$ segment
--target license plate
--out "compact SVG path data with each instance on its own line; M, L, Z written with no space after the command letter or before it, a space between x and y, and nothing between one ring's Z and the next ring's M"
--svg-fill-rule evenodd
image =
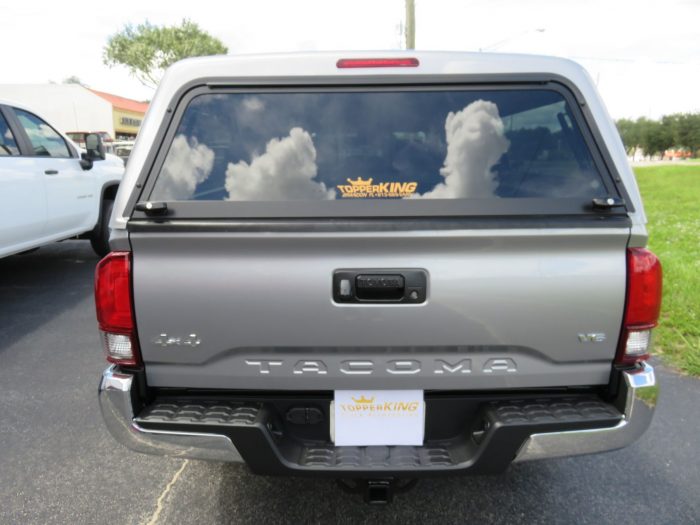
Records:
M425 416L424 394L422 390L335 390L331 415L331 436L336 446L392 446L396 445L421 446L424 438Z

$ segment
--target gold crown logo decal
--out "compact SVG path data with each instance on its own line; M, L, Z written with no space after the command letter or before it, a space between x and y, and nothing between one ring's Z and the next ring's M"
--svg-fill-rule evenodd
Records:
M373 403L375 398L374 396L370 399L365 398L363 394L359 399L352 397L353 401L358 404L369 404Z
M371 178L365 181L360 177L358 177L357 180L354 180L347 178L348 183L354 187L359 187L357 186L364 187L371 186L373 181L373 179Z

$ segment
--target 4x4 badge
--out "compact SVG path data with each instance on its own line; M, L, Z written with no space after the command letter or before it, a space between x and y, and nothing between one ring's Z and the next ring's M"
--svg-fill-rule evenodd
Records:
M151 342L156 345L163 347L190 347L195 348L201 344L201 340L196 333L192 333L184 337L178 337L170 336L166 333L161 333L158 337L153 338Z

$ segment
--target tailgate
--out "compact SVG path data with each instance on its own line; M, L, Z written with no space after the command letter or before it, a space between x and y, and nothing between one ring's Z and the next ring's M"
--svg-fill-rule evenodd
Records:
M201 388L315 390L353 388L490 389L607 384L619 334L625 297L625 250L628 228L550 229L500 229L355 233L265 233L211 231L132 233L135 311L141 347L149 385ZM427 272L426 301L421 304L342 304L333 300L333 274L337 269L367 269L417 268Z

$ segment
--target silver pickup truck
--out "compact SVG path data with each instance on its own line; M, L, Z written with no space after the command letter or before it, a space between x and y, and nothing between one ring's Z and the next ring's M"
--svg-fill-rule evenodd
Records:
M106 426L118 441L139 452L247 464L254 473L340 478L374 502L386 502L402 480L453 473L502 472L512 462L599 452L623 447L638 438L650 423L658 392L653 369L647 362L661 301L661 266L648 249L643 204L620 138L587 73L574 62L546 56L412 52L328 53L198 58L179 62L167 72L150 107L115 202L109 255L96 267L96 303L100 334L109 363L99 386L99 399Z

